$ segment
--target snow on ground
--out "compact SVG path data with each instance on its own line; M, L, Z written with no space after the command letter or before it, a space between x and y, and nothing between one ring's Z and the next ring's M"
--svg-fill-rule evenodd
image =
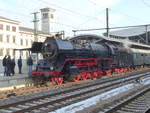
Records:
M88 99L84 100L80 102L76 103L70 105L56 110L52 112L48 112L51 113L74 113L78 111L82 110L96 104L97 103L101 100L105 100L111 97L118 95L120 93L125 92L135 87L142 85L146 85L150 84L150 77L148 77L146 78L139 83L134 83L128 84L124 86L122 86L118 88L111 90L101 94Z

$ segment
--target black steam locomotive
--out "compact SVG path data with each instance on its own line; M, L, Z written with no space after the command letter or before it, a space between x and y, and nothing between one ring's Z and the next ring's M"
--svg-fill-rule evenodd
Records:
M138 66L149 65L150 63L149 58L150 60L150 47L145 45L135 44L133 43L129 45L120 41L112 40L108 40L102 37L94 35L79 35L81 36L76 36L74 37L69 40L57 40L51 37L49 37L42 43L34 43L32 47L32 52L37 51L42 53L43 57L43 59L38 61L36 69L32 73L32 77L37 80L46 81L44 80L49 80L53 83L62 84L64 80L78 81L79 79L85 80L88 78L93 79L94 77L98 77L104 75L109 75L115 72L119 73L127 71L136 66Z

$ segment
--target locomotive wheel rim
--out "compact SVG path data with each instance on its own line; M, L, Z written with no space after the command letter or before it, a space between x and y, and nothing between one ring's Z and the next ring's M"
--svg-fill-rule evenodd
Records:
M90 75L90 79L93 80L94 78L94 74L91 73Z
M72 80L75 82L79 81L80 79L80 75L78 75Z
M57 84L60 85L63 83L63 78L62 77L58 77L57 80Z
M86 77L90 79L91 77L90 73L85 74L88 76Z
M87 80L87 76L84 72L84 74L81 74L82 80Z
M95 78L97 78L99 76L99 72L95 72L93 73Z
M51 82L54 86L55 83L55 80L52 76L51 81Z

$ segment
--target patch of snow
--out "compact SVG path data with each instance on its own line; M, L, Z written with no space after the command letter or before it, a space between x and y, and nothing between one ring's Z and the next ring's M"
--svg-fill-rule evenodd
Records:
M142 82L138 83L134 82L136 83L131 83L111 90L96 96L90 98L76 103L72 104L68 106L66 106L62 108L56 110L52 112L48 112L51 113L74 113L78 111L82 110L86 108L96 104L97 103L101 100L105 100L109 98L119 94L119 93L126 92L126 91L138 86L140 86L142 83L142 85L146 85L150 84L150 77L145 78Z

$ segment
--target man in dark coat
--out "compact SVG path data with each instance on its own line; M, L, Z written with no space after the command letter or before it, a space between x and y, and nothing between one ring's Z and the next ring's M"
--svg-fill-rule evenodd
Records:
M27 60L28 70L29 73L33 71L32 70L33 61L31 56L29 56Z
M22 68L22 60L21 55L18 60L18 62L19 74L22 74L22 70L21 72Z
M4 76L6 76L7 67L6 66L6 62L7 56L6 54L4 58L3 58L2 62L4 69Z
M7 66L6 76L10 76L11 70L11 58L9 54L6 60L6 68Z
M15 73L14 68L15 70L15 60L14 57L11 61L11 72L13 76Z

